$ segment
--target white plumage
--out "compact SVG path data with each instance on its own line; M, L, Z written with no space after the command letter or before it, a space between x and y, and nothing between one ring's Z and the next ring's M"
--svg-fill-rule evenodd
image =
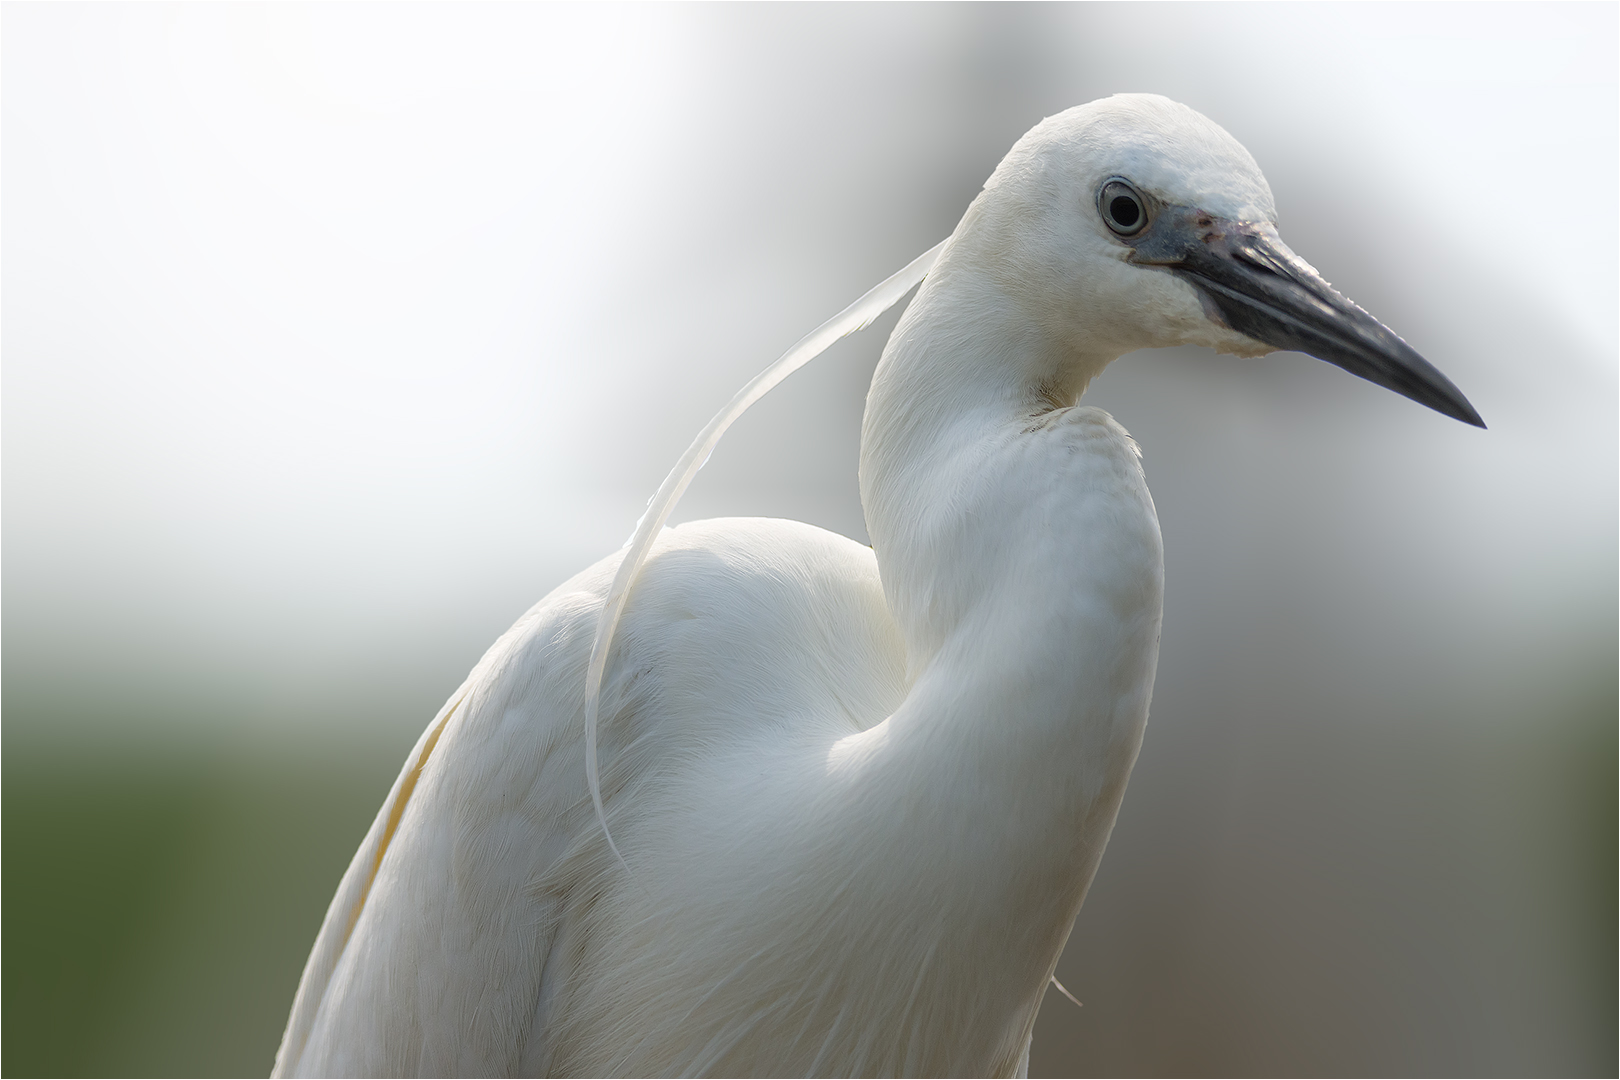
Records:
M1282 344L1311 352L1473 423L1461 394L1375 321L1337 296L1276 239L1271 193L1250 156L1217 125L1163 98L1130 94L1074 109L1044 121L1016 145L969 209L892 335L868 395L859 478L873 549L805 524L752 518L698 522L661 533L633 587L606 660L599 719L602 802L620 864L592 807L585 756L587 663L621 552L582 572L539 603L494 645L424 733L342 881L308 963L277 1062L276 1075L885 1075L1009 1075L1025 1070L1035 1013L1109 836L1146 723L1157 655L1163 573L1158 525L1133 441L1105 412L1074 404L1092 377L1127 350L1192 343L1252 356Z

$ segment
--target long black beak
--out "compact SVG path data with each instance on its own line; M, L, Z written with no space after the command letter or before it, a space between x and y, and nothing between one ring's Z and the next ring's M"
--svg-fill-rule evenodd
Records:
M1377 319L1333 289L1310 265L1289 249L1269 223L1226 221L1193 208L1164 206L1141 237L1132 242L1135 262L1164 266L1197 287L1223 323L1239 333L1276 348L1306 352L1455 419L1484 429L1484 422L1459 389L1450 380Z

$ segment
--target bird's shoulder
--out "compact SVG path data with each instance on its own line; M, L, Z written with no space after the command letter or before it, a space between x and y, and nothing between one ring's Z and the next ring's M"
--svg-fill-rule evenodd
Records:
M679 713L690 723L707 725L749 723L806 709L836 686L853 691L868 680L898 678L903 665L903 645L888 609L872 548L814 526L780 519L738 518L695 522L667 532L654 549L622 622L620 681L650 675L649 693L662 693L659 723ZM739 670L753 677L739 680Z
M602 689L599 733L606 802L658 763L744 729L814 722L831 709L864 726L882 719L903 674L903 645L886 607L872 549L800 521L734 517L694 522L663 531L633 587L609 656ZM469 842L481 840L502 853L524 842L530 873L540 874L580 832L597 832L585 805L584 686L599 615L621 555L617 553L578 574L539 602L493 645L466 680L420 781L418 813L454 819L453 836L467 858Z
M598 888L613 869L586 791L584 749L584 678L602 605L621 556L616 553L571 578L526 612L485 654L414 748L335 899L299 995L311 994L301 1032L288 1031L298 1070L317 1072L510 1072L542 1068L550 1055L547 1009L555 989L541 976L580 892ZM608 661L599 727L604 799L619 842L634 841L637 797L672 762L817 725L852 730L880 721L903 691L903 648L887 611L871 549L799 521L718 518L664 530L633 589ZM485 1048L501 1060L397 1058L448 1047Z
M756 707L767 706L774 682L824 676L829 669L898 662L900 642L886 607L873 551L864 544L801 522L760 517L701 520L663 531L633 587L609 656L602 697L602 732L619 725L631 741L656 735L648 727L668 728L678 714L694 710L708 718L736 710L743 698ZM460 719L448 725L440 752L523 743L530 763L576 746L582 733L585 672L603 602L622 554L617 552L570 579L529 610L487 651L461 689ZM469 782L483 784L512 767L510 754L475 753ZM758 678L739 686L737 670L753 664Z
M756 518L702 520L663 531L633 587L609 656L602 689L600 733L603 763L652 759L684 749L683 742L724 734L730 727L794 722L828 694L861 698L863 683L878 683L887 692L903 668L903 646L887 609L871 548L802 522ZM490 813L546 802L560 820L584 793L583 739L585 674L601 608L621 555L617 553L578 574L539 602L493 645L466 680L421 782L429 804L466 817L477 806ZM533 836L532 811L520 827ZM459 836L477 823L463 819Z

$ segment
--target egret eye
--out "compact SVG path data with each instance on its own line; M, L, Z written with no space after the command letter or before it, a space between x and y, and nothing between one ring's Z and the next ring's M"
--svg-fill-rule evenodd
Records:
M1111 230L1123 237L1138 234L1147 224L1148 216L1146 201L1130 184L1122 179L1114 178L1104 184L1098 195L1098 207L1102 217Z

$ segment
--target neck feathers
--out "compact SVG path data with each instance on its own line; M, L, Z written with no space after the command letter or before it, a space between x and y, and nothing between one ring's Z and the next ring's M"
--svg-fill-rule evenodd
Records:
M884 816L897 821L916 811L905 793L930 792L927 831L904 833L906 849L891 858L911 860L918 883L948 870L959 894L964 870L975 884L950 911L928 909L946 924L967 985L993 988L1007 1015L984 1024L1023 1038L1108 839L1145 725L1156 663L1162 604L1162 544L1135 443L1105 412L1072 404L1105 360L1058 346L981 271L954 272L948 250L891 337L868 398L861 457L862 494L886 600L905 641L911 689L903 705L882 724L845 740L850 761L868 753L885 779L874 789L898 794ZM950 893L942 881L930 899Z
M1035 312L1024 311L1013 286L992 268L998 264L979 249L995 243L995 234L970 212L891 336L873 379L863 424L860 471L862 500L888 600L907 638L914 669L939 646L942 633L962 616L965 596L950 604L944 594L985 585L982 567L961 566L947 573L937 560L948 557L937 545L968 527L986 545L996 530L991 522L973 519L998 500L997 485L1049 485L1057 480L1020 449L1079 399L1089 381L1115 357L1106 350L1091 355Z

